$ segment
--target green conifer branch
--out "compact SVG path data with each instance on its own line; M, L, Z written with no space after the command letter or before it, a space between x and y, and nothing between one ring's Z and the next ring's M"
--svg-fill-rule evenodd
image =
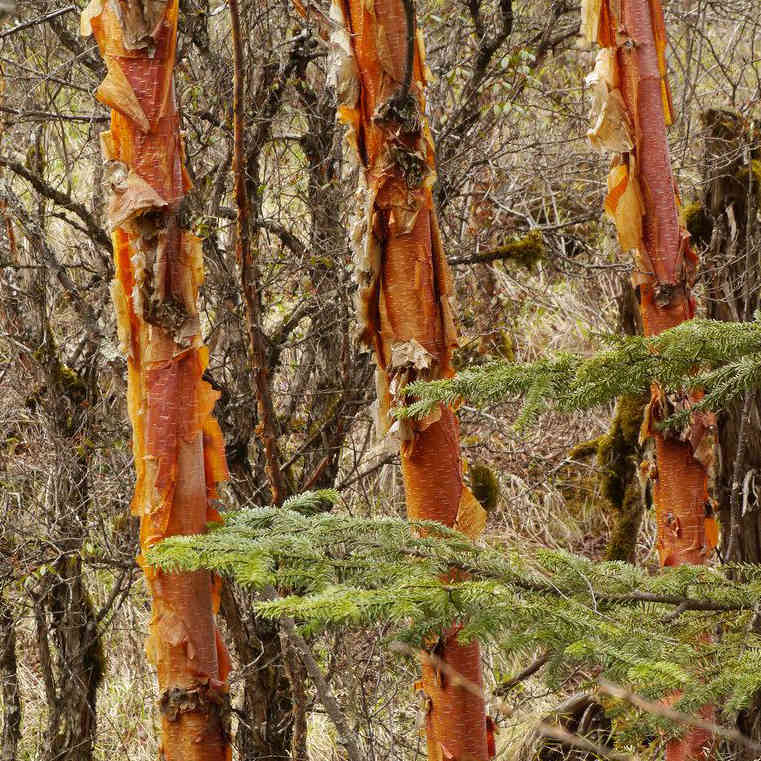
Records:
M383 625L392 637L423 647L454 620L462 623L462 639L476 638L512 653L545 650L553 654L546 670L550 681L560 682L574 666L594 666L609 680L623 684L651 699L659 699L679 688L683 693L675 707L688 712L708 702L735 711L748 706L761 683L761 639L750 625L761 597L761 566L734 565L731 579L720 569L704 566L681 566L652 577L644 570L622 562L597 563L565 552L526 547L480 547L456 532L431 522L414 523L388 518L366 520L325 512L309 515L287 509L259 508L237 512L203 536L170 538L150 550L148 561L170 571L206 569L227 574L242 584L262 590L272 584L282 596L255 604L258 615L273 619L292 616L308 633ZM639 736L665 726L663 717L641 716L633 731ZM713 626L722 626L722 641L707 641L698 634ZM291 503L304 508L319 499L312 493ZM443 580L452 568L466 571L459 580Z
M589 357L567 354L523 364L498 362L464 370L452 378L410 384L404 391L412 401L406 407L395 410L398 417L423 417L441 403L453 405L464 399L472 404L484 406L518 396L523 398L523 405L516 425L520 427L531 423L541 411L551 408L564 412L588 409L611 401L624 394L636 395L647 391L653 381L669 392L699 388L705 390L705 396L688 410L676 413L667 421L667 425L681 424L693 411L720 408L750 389L761 387L761 322L735 323L696 319L649 338L638 336L600 336L607 348Z

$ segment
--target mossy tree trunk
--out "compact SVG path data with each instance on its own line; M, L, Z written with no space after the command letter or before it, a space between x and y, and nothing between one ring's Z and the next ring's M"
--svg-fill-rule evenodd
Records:
M672 119L672 106L666 74L666 31L660 0L624 0L620 2L584 3L582 22L586 36L602 46L592 78L598 114L589 135L593 145L618 154L608 179L607 211L615 220L622 249L635 252L634 282L638 289L644 335L656 335L693 317L695 310L691 287L697 262L685 230L680 224L666 130ZM645 416L644 430L655 454L647 470L658 526L658 550L663 566L705 563L715 545L714 531L708 531L711 506L708 493L708 479L714 451L713 440L714 419L709 415L693 415L685 431L664 433L657 426L676 405L691 404L686 393L674 399L654 385ZM705 758L710 751L711 735L704 730L691 730L667 746L668 761ZM714 710L706 705L701 712L710 718Z
M16 624L11 607L4 597L0 597L0 697L2 701L2 738L0 742L0 761L16 761L18 745L21 737L21 705L18 678L18 668L16 652Z
M702 200L686 208L686 222L694 240L704 249L704 265L708 316L730 322L751 321L761 302L761 266L756 218L761 200L760 152L753 126L737 113L712 108L701 115L705 131L704 172L704 190ZM749 392L746 399L734 402L718 416L718 438L721 455L716 474L716 491L722 527L722 551L727 560L748 563L761 563L761 513L759 509L759 490L761 486L761 408L757 393ZM737 725L746 735L761 741L761 695L757 695L751 707L740 712ZM737 758L749 761L757 755L743 748L733 748Z
M702 114L705 132L704 175L704 191L702 201L687 208L687 220L692 236L705 248L704 265L708 316L718 320L735 322L752 320L761 298L761 274L755 218L758 212L761 179L758 175L759 149L753 145L752 127L739 114L715 109ZM737 401L719 415L718 434L721 453L716 475L716 489L723 530L723 550L725 555L731 550L733 557L726 559L761 564L761 516L758 492L761 487L761 410L757 394L750 392L747 402ZM730 541L734 532L735 542Z

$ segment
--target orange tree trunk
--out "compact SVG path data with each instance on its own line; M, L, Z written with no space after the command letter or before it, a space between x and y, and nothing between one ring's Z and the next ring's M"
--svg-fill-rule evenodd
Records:
M449 304L450 282L430 190L435 178L434 146L424 114L425 68L421 37L416 32L412 0L335 0L332 13L339 26L333 35L341 116L351 127L350 137L360 162L362 182L358 216L352 231L359 283L359 309L363 341L373 347L377 364L378 422L381 434L387 431L389 407L396 403L400 387L417 378L431 379L451 375L451 352L457 341ZM442 406L429 420L393 424L401 442L401 458L409 519L434 520L477 536L483 523L482 510L463 483L457 423L451 409ZM474 684L481 686L479 644L458 645L456 624L440 637L433 652L451 668L438 669L424 664L422 686L427 709L428 756L430 760L483 761L488 757L484 698L454 683L452 669Z
M112 285L120 342L128 360L128 400L137 482L131 510L141 518L140 542L143 550L169 535L202 533L208 520L218 517L210 505L218 482L226 477L223 440L211 412L217 395L201 377L207 363L207 351L201 341L196 299L203 274L200 240L181 229L180 208L190 183L183 165L183 152L173 86L173 73L177 26L177 1L93 0L82 15L82 34L94 34L109 71L96 96L112 109L111 130L100 135L111 191L107 216L113 235L116 277ZM213 619L218 598L213 577L207 572L168 574L143 566L154 603L147 651L158 672L162 728L161 757L167 761L221 761L230 757L227 728L227 655Z
M622 249L633 251L635 259L634 285L638 286L645 335L655 335L694 317L694 301L690 291L697 261L679 217L679 205L673 178L665 128L673 118L665 64L666 33L660 0L588 0L583 6L583 23L587 36L601 45L595 70L588 80L593 86L597 115L588 137L596 147L617 152L609 177L606 210L615 220ZM658 549L662 565L703 564L717 543L713 505L707 490L714 449L714 421L711 415L694 415L685 431L662 434L655 425L690 399L672 399L654 385L642 432L654 442L654 458L648 467L658 526ZM704 758L711 738L705 731L693 730L667 747L669 761ZM703 714L710 717L712 710L705 706Z

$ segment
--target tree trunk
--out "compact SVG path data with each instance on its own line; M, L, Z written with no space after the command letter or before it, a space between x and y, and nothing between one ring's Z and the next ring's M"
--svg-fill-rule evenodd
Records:
M217 396L202 378L209 357L201 339L196 293L204 275L200 240L182 229L182 200L188 189L173 84L178 9L176 0L142 3L131 0L93 0L82 14L82 33L94 33L109 72L96 96L112 109L111 130L100 135L111 192L107 217L113 234L116 275L112 290L117 314L120 341L129 361L129 406L137 481L132 510L141 517L141 549L145 549L169 535L203 533L207 521L220 518L211 505L217 483L226 477L223 437L211 413ZM166 761L222 761L229 758L227 688L228 657L215 626L214 615L219 596L209 572L168 574L143 565L154 603L147 650L158 671L162 730L161 753Z
M79 375L61 365L50 348L48 366L50 409L60 444L54 479L50 480L46 501L49 514L53 521L52 535L60 554L43 583L41 602L47 610L49 626L44 636L52 640L51 676L55 684L55 699L48 705L48 728L43 757L46 761L90 761L96 736L97 717L96 692L104 673L104 659L92 602L84 583L82 557L82 546L87 533L87 522L90 503L89 474L91 449L85 443L88 426L88 387Z
M583 22L586 34L602 46L592 79L599 113L589 139L599 147L619 153L608 179L606 209L616 222L621 248L635 251L635 283L638 287L645 336L655 335L694 317L694 301L690 291L696 263L686 232L680 225L666 131L672 117L665 62L666 34L660 0L621 0L620 5L604 0L597 11L593 2L584 3ZM689 399L672 400L654 385L645 418L646 430L656 453L648 471L658 526L658 549L662 565L703 564L714 547L713 532L706 531L712 508L707 489L709 465L713 456L713 416L693 416L687 429L679 433L661 433L655 425L671 413L674 403L689 403ZM669 743L666 756L670 761L704 758L711 738L704 730L690 730L680 739ZM704 707L703 714L712 716L712 708Z
M457 339L448 301L451 287L431 194L435 173L434 146L424 115L425 70L421 38L416 32L412 0L380 0L371 6L358 0L338 0L332 12L345 24L333 33L338 58L339 115L351 126L364 184L364 196L353 233L358 265L360 320L363 340L374 348L377 366L378 420L382 434L388 426L387 409L398 401L398 390L411 380L444 377L451 375L451 353ZM430 419L400 425L401 457L409 519L430 519L478 535L486 516L463 483L457 423L451 410L443 406ZM486 717L483 698L454 683L447 670L424 665L422 687L427 708L426 724L429 760L484 761L488 758ZM432 648L439 659L478 687L482 685L478 643L457 644L458 627L452 626Z
M55 645L56 701L48 707L48 729L42 758L46 761L90 761L96 734L96 692L103 675L103 655L96 627L93 607L83 583L81 558L77 555L64 557L55 564L56 577L51 581L43 601L50 610L50 629Z
M227 623L228 630L237 652L243 677L243 699L240 709L241 714L235 740L235 748L241 761L275 761L288 758L291 745L293 715L290 685L284 670L280 639L277 625L257 618L242 615L236 592L246 594L226 581L223 585L221 609ZM244 604L251 602L244 598Z
M758 160L758 148L753 146L753 128L737 113L712 108L701 115L705 130L704 185L702 201L687 208L686 221L693 237L706 248L705 258L707 310L710 317L727 322L750 321L759 306L760 263L757 254L757 233L754 223L758 208L760 185L752 165ZM761 411L757 394L749 391L746 400L733 402L718 418L718 437L721 454L716 475L716 490L723 531L722 550L727 560L745 563L761 564L761 518L757 483L761 477ZM740 712L736 723L742 732L758 741L761 737L761 694L757 694L751 707ZM757 755L744 748L733 749L736 758L749 761Z
M759 305L759 284L761 280L761 266L754 250L756 242L753 224L759 202L759 180L753 173L751 161L757 161L757 150L752 148L751 128L738 114L713 108L702 115L706 131L704 161L704 189L702 202L689 208L688 223L691 231L707 248L705 257L707 313L714 319L731 322L750 321ZM750 391L743 425L744 401L736 401L718 416L718 436L721 455L716 475L716 489L723 531L723 551L728 560L750 563L761 563L761 520L756 483L761 479L761 412L757 395Z
M16 642L15 623L11 608L4 598L0 597L0 656L0 693L3 709L2 742L0 749L0 761L16 761L18 744L20 739L21 721L21 705L18 681L18 673L16 653Z

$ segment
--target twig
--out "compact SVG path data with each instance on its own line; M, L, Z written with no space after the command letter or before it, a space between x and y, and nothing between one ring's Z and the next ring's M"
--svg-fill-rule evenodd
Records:
M0 166L8 168L15 174L28 181L38 193L51 200L64 209L71 212L81 219L85 226L86 232L93 241L111 253L113 249L111 240L109 236L98 223L94 215L90 213L82 203L76 201L68 194L50 185L35 173L29 170L19 162L0 156ZM65 221L70 221L64 217Z
M664 717L678 723L707 730L710 734L734 741L755 752L761 751L761 745L735 729L725 727L710 721L678 711L662 703L650 701L625 688L602 679L598 679L599 690L603 693L612 697L623 700L646 712Z
M103 116L74 114L50 112L38 110L24 111L7 106L0 106L0 112L12 114L17 116L41 121L54 120L78 122L91 123L108 123L111 117Z
M310 647L299 633L295 625L294 619L290 617L284 617L279 620L288 639L301 660L314 684L321 702L334 725L338 733L339 741L345 749L350 761L363 761L355 734L349 727L346 717L340 707L328 683L322 670L313 657ZM269 599L275 599L277 595L273 587L266 587L263 595Z
M280 506L287 496L280 464L280 455L277 442L276 421L272 399L266 351L262 329L261 304L258 289L260 278L258 267L251 248L250 231L250 201L246 182L243 113L245 107L244 94L244 68L242 35L238 0L229 0L232 38L234 81L233 113L234 141L232 164L234 180L234 193L236 209L236 253L245 303L250 355L254 380L259 421L257 432L263 443L266 465L266 470L272 493L272 503Z
M493 694L503 697L514 687L532 676L544 666L550 660L550 652L545 652L537 658L519 673L510 679L500 683L493 692Z
M71 279L65 266L61 264L48 244L45 235L37 222L31 218L18 197L11 190L6 183L5 187L0 186L0 200L6 203L9 211L16 219L24 235L34 247L42 261L59 282L67 293L72 305L88 331L88 340L94 343L102 334L96 313L89 301L83 297L81 290Z
M42 17L24 22L0 33L0 39L4 38L18 32L36 25L52 20L70 12L76 11L78 9L74 4L52 12Z
M681 611L698 611L715 612L752 609L752 604L723 602L714 600L704 600L680 597L675 595L669 595L638 591L625 594L607 595L598 595L598 600L612 602L648 602L678 606Z
M447 261L450 266L455 266L478 263L486 263L497 260L514 258L514 254L512 249L509 245L499 246L490 250L469 255L462 255L449 257ZM588 215L564 222L545 226L538 226L526 232L536 231L541 233L553 231L599 219L599 214ZM622 265L612 265L618 269ZM609 268L611 265L607 265L603 268Z
M729 539L726 557L727 561L740 560L742 555L739 549L741 530L741 515L740 494L741 486L740 479L743 465L747 439L745 432L746 421L749 416L754 393L750 390L746 390L738 429L736 454L733 466L730 497L730 526Z

